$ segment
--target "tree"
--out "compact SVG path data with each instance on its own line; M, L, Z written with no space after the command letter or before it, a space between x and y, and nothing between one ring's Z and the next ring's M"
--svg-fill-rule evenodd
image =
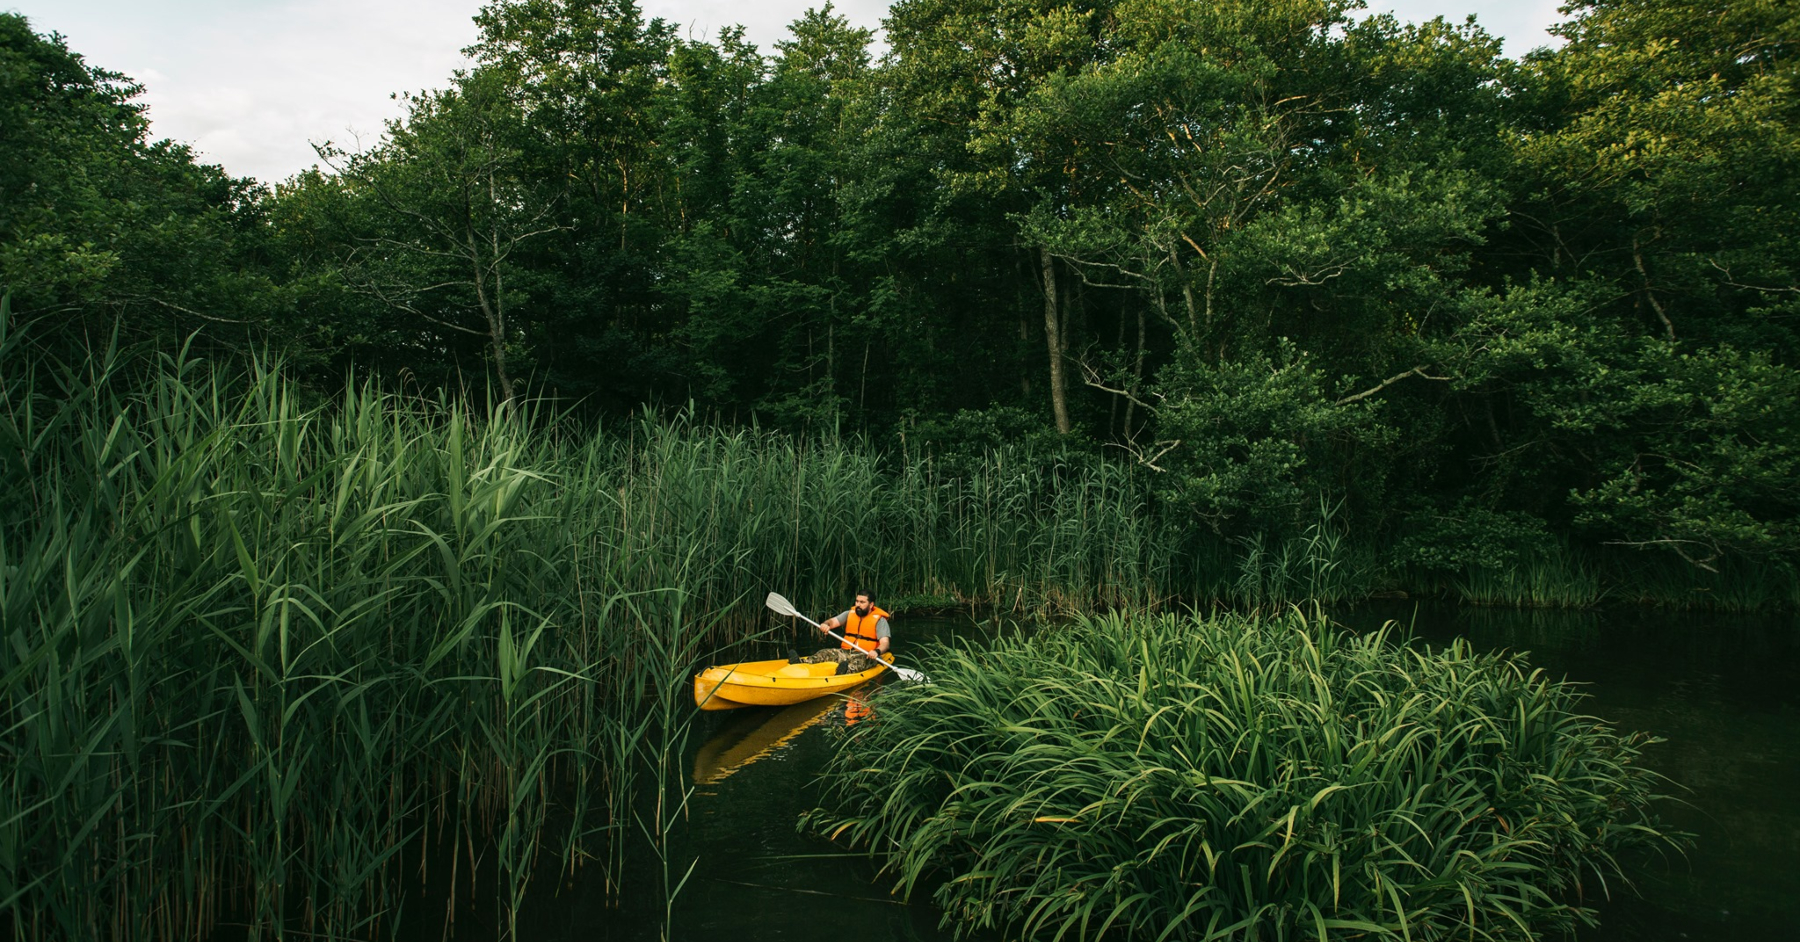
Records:
M1486 298L1466 297L1455 409L1468 418L1456 440L1469 458L1463 483L1496 511L1529 513L1559 532L1600 544L1668 552L1709 570L1730 558L1792 559L1796 495L1788 485L1800 439L1786 417L1797 409L1792 317L1800 311L1794 233L1800 220L1800 100L1794 97L1800 17L1782 5L1747 0L1703 6L1678 0L1601 0L1572 4L1573 19L1557 28L1567 45L1529 57L1521 70L1513 110L1510 230L1489 253L1491 266L1511 281Z
M252 181L229 178L216 166L198 165L188 148L165 141L152 143L142 107L134 102L142 88L122 75L89 66L57 36L38 36L21 15L0 13L0 148L7 156L0 164L0 291L10 291L15 313L26 318L55 313L41 337L71 344L102 340L117 328L125 339L174 341L202 330L207 341L241 344L259 339L288 305L282 289L274 283L266 257L260 188Z
M345 274L355 288L435 327L485 338L503 400L517 392L509 361L523 334L514 311L517 290L509 287L515 255L526 243L561 228L554 216L556 193L524 171L522 150L527 142L521 108L501 76L480 69L459 77L452 89L409 97L409 116L391 125L385 143L370 151L352 155L326 144L317 147L320 157L337 172L350 192L372 202L371 229L359 235L346 260Z
M1789 5L1752 0L1703 5L1683 0L1585 0L1571 5L1572 19L1555 30L1568 40L1562 49L1532 59L1537 124L1519 138L1518 149L1533 188L1520 216L1547 271L1567 277L1591 273L1611 280L1621 293L1613 311L1671 340L1726 341L1753 347L1776 343L1790 356L1796 348L1792 320L1800 307L1800 95L1800 16Z
M1016 0L995 4L955 0L906 0L893 6L887 24L897 105L918 121L938 125L947 145L965 152L943 154L938 177L950 189L980 194L994 201L985 211L1005 216L1019 213L1035 203L1062 204L1072 180L1060 153L1038 146L1046 141L1014 134L1014 113L1045 83L1074 72L1105 52L1100 38L1111 15L1109 2ZM1015 234L1030 257L1028 267L1041 299L1051 407L1058 432L1066 434L1073 428L1064 367L1070 345L1066 289L1059 285L1056 262L1047 245L1032 242L1027 231Z
M678 335L692 359L703 401L747 407L783 425L837 424L850 409L866 416L872 388L879 402L893 377L890 350L893 333L869 306L871 271L856 259L870 233L848 214L845 192L856 185L856 121L866 107L870 32L852 27L828 6L794 22L772 61L762 58L733 31L722 35L718 47L689 46L677 57L675 70L683 107L672 137L681 143L689 192L704 188L713 197L691 204L701 220L675 238L668 294L681 300L687 315Z
M534 315L524 329L535 371L560 391L628 409L649 398L683 395L684 361L669 341L682 313L664 302L656 288L668 277L666 249L673 234L695 221L667 132L675 98L669 61L677 44L674 27L658 19L645 20L633 0L494 0L476 17L482 35L467 51L515 97L528 133L520 157L521 174L557 197L561 229L520 255L520 267L533 275L529 293Z
M1171 475L1166 491L1214 527L1292 525L1318 504L1319 490L1359 493L1366 513L1379 517L1391 435L1369 417L1397 385L1445 379L1437 344L1459 326L1454 318L1432 316L1468 286L1472 257L1504 210L1483 151L1460 145L1470 128L1493 130L1500 114L1496 44L1477 31L1433 23L1405 29L1385 17L1351 26L1337 3L1201 4L1143 2L1120 5L1104 41L1109 56L1040 85L1011 113L1012 133L1036 151L1060 153L1080 181L1020 217L1028 240L1047 247L1089 286L1110 292L1138 320L1133 343L1082 355L1084 379L1127 402L1124 436L1139 460ZM1134 443L1139 409L1155 416L1152 442ZM1445 98L1468 108L1446 114Z

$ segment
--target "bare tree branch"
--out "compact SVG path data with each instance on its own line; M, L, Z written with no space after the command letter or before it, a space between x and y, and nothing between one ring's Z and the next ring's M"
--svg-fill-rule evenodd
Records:
M251 321L219 317L201 312L157 298L148 296L140 296L140 300L148 301L166 308L214 322L230 324L249 324Z
M1425 371L1425 365L1419 365L1388 378L1376 385L1360 392L1337 400L1333 404L1339 406L1350 404L1365 399L1410 376L1417 375L1424 379L1436 381L1449 381L1450 377L1440 377L1428 375Z
M1312 274L1298 271L1290 265L1283 264L1282 268L1287 273L1287 277L1275 277L1267 279L1265 283L1292 287L1301 286L1317 286L1342 275L1351 264L1351 259L1325 265Z
M1146 458L1144 454L1144 449L1132 443L1107 443L1130 453L1136 462L1159 473L1167 473L1167 469L1154 463L1173 449L1182 445L1182 440L1165 440L1156 442L1150 447L1163 446L1156 453Z
M1123 397L1154 415L1158 412L1156 407L1140 399L1131 391L1106 386L1096 370L1084 358L1077 361L1083 373L1083 381L1085 385L1102 391Z
M1739 282L1734 279L1729 267L1721 264L1716 259L1708 258L1709 264L1724 275L1724 283L1730 286L1755 291L1769 293L1800 293L1800 286L1771 286L1755 285Z
M1655 291L1652 286L1644 264L1638 235L1634 233L1632 241L1632 254L1635 266L1643 282L1644 294L1665 328L1667 337L1671 342L1676 340L1675 330L1661 303L1657 299Z
M1612 545L1639 548L1651 546L1666 546L1672 549L1686 561L1697 567L1716 574L1720 571L1710 563L1720 558L1721 552L1717 545L1703 541L1667 538L1641 541L1608 541L1603 545ZM1682 548L1682 544L1702 546L1712 551L1705 559L1697 560L1692 557Z

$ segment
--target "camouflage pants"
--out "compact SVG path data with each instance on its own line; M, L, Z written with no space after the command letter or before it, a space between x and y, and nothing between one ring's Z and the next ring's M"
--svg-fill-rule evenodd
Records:
M801 663L835 663L839 665L836 673L840 675L860 672L870 669L876 665L876 661L860 651L852 651L834 647L821 649L814 654L801 658Z

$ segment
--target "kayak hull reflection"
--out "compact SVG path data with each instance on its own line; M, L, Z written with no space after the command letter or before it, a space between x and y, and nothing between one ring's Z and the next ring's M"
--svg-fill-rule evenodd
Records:
M822 697L786 707L740 712L696 751L692 781L697 786L714 785L748 765L779 752L800 735L829 716L840 700L835 697Z

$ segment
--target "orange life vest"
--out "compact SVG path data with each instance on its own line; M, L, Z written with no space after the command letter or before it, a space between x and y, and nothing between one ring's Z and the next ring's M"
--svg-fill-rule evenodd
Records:
M878 607L871 606L871 612L866 616L859 616L853 607L849 612L843 633L847 641L840 646L844 649L853 650L858 646L873 654L878 653L879 640L877 627L880 620L888 616L887 612Z

